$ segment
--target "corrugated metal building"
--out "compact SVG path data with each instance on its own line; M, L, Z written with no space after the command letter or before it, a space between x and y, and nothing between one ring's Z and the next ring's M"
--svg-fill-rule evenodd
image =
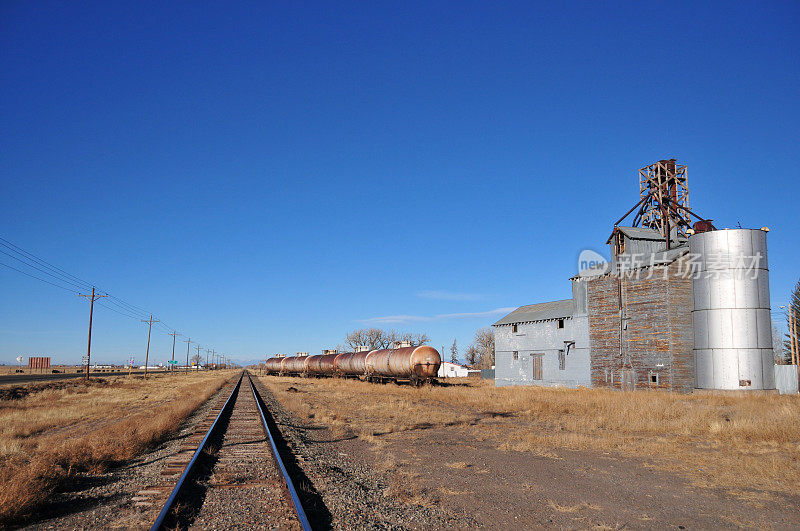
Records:
M520 307L494 324L495 338L495 384L499 386L512 385L533 385L577 387L590 385L590 370L588 320L586 308L585 284L573 282L573 299L534 304Z

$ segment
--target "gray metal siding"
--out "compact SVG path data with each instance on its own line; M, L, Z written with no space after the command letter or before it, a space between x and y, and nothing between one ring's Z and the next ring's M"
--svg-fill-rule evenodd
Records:
M588 319L585 315L564 319L564 329L557 329L557 320L550 320L519 324L517 333L513 333L511 325L495 326L495 346L496 350L495 369L495 382L496 386L519 385L533 385L577 387L590 385L590 364L588 330ZM533 380L533 354L542 354L542 380ZM559 369L559 350L566 350L565 341L576 341L565 355L565 370ZM513 359L513 351L518 351L518 360Z
M574 309L574 315L585 315L588 313L587 298L587 284L585 280L581 279L572 280L572 286Z
M797 365L774 365L774 377L775 385L780 394L798 394L798 372Z

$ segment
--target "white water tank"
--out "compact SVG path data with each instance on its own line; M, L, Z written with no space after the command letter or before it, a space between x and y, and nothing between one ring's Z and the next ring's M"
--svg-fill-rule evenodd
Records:
M691 260L695 269L692 283L693 301L694 352L696 367L696 387L700 389L747 390L774 389L774 366L770 312L769 275L767 256L766 231L749 229L726 229L694 234L689 239Z

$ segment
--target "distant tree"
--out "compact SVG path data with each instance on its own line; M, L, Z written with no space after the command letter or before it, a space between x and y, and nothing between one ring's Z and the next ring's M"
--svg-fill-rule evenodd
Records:
M789 306L794 312L795 324L794 336L796 339L796 343L800 338L800 281L798 281L791 294L789 300ZM785 356L791 357L791 319L790 312L787 308L786 314L787 330L784 340L784 352L790 353Z
M200 356L197 354L195 354L195 355L191 357L191 362L196 365L200 365L201 356Z
M451 355L451 359L450 361L455 364L459 363L458 362L458 354L457 341L455 338L450 349Z
M376 328L368 328L364 329L358 329L346 334L344 341L344 345L339 345L340 350L349 350L351 351L360 346L365 346L372 350L390 348L398 341L407 341L413 346L423 345L428 343L430 339L426 333L411 333L409 332L399 333L393 330L387 331Z
M785 349L781 334L777 326L773 326L772 334L773 340L773 355L775 363L781 365L790 363L790 352Z
M391 344L393 344L398 341L402 341L407 342L411 344L411 346L418 346L426 344L430 342L429 336L425 333L412 333L408 332L397 334L392 330L390 333L390 338L392 339Z
M475 366L478 362L480 358L480 354L478 350L474 344L472 344L465 350L465 357L467 364L471 366Z
M476 331L474 337L473 342L468 348L466 352L467 361L471 365L478 365L482 368L490 368L494 365L495 359L495 346L494 333L491 327L486 327Z

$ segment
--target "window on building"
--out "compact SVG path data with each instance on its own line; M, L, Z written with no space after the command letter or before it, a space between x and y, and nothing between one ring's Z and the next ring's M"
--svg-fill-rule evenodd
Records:
M559 370L565 370L565 359L566 359L564 350L559 350L558 352Z
M517 360L519 359L519 355L518 351L514 351L513 350L512 355L513 360Z
M659 383L659 374L657 373L651 372L650 375L650 384L654 385L658 385Z
M515 324L512 324L512 333L517 333L518 331L518 326L515 322Z
M543 380L542 367L542 362L543 354L532 354L533 374L533 380Z
M564 327L564 319L558 319L557 322L557 328L559 329L563 329Z

